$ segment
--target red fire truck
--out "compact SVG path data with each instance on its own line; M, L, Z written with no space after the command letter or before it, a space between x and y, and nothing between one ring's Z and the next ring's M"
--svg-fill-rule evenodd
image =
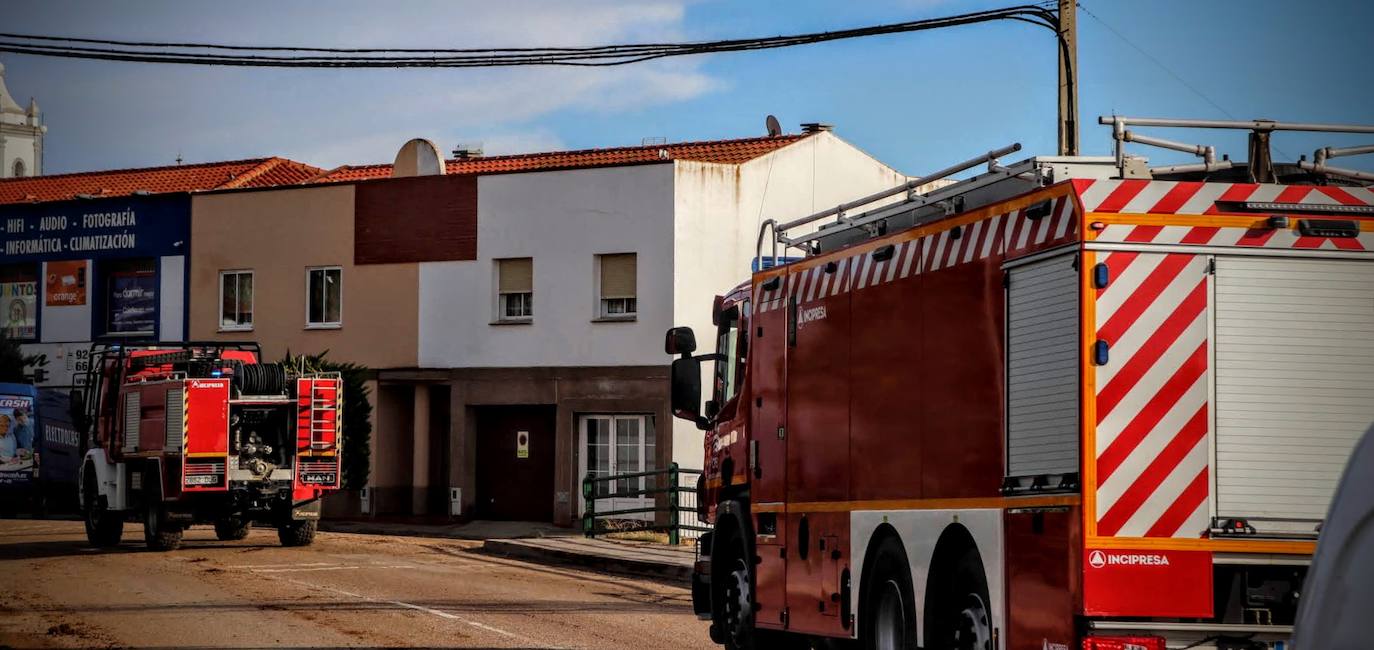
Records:
M96 546L118 545L125 520L143 521L146 545L158 551L178 548L186 526L212 523L220 540L244 539L252 523L276 527L283 546L303 546L313 542L323 495L340 487L342 381L336 373L306 374L280 364L262 364L256 343L204 342L94 345L83 389L73 392L72 401L87 449L78 482L89 541Z
M1319 150L1314 162L1272 163L1267 150L1270 133L1285 130L1374 133L1374 127L1102 118L1116 128L1116 156L1032 158L1006 167L997 163L1014 145L894 189L785 224L764 223L758 253L768 266L714 304L715 352L694 357L695 335L687 327L669 330L674 413L707 431L700 506L712 529L699 542L692 598L716 642L738 649L803 646L821 639L856 639L862 648L1279 648L1291 634L1299 592L1335 482L1360 434L1374 421L1374 190L1374 175L1329 165L1333 156L1374 151L1374 147ZM1126 126L1249 128L1251 161L1216 160L1215 150L1132 133ZM1126 141L1197 152L1203 162L1152 168L1122 149ZM916 186L985 163L987 172L920 194ZM700 363L714 362L714 383L702 408ZM801 259L778 258L778 246L804 251Z

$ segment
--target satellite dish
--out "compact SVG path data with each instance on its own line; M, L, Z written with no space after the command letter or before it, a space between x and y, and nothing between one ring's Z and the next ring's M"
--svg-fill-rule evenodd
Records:
M772 137L781 136L783 132L779 122L776 117L770 114L766 118L766 127L768 136Z
M398 152L393 165L392 177L405 177L429 175L443 175L446 171L444 159L437 146L431 141L421 138L415 138L405 143Z

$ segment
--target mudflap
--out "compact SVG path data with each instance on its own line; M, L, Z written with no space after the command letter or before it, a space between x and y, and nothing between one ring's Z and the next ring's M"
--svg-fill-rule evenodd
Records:
M319 520L321 516L322 506L322 501L317 498L306 501L293 503L290 514L290 521Z
M707 532L701 535L697 543L697 557L693 567L692 580L692 596L693 610L699 620L711 620L712 613L710 589L711 585L711 548L713 533Z

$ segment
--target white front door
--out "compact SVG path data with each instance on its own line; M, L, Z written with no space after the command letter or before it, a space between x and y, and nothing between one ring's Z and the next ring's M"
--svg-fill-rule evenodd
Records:
M579 420L580 456L581 477L601 477L654 470L656 450L653 417L648 415L608 415L582 415ZM647 488L660 487L658 477L642 477L595 483L597 496L635 492ZM596 501L596 511L601 512L615 510L652 507L653 498L645 496L625 496ZM653 520L653 512L630 514L619 518ZM586 503L584 498L581 504L582 513L586 511Z

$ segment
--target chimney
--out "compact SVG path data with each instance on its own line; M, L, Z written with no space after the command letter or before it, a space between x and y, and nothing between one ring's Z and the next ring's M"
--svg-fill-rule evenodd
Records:
M813 134L825 131L833 131L833 125L831 124L819 122L811 122L809 123L803 123L800 125L804 134Z
M483 156L482 143L459 143L452 152L454 159L464 160L465 159L478 158Z

